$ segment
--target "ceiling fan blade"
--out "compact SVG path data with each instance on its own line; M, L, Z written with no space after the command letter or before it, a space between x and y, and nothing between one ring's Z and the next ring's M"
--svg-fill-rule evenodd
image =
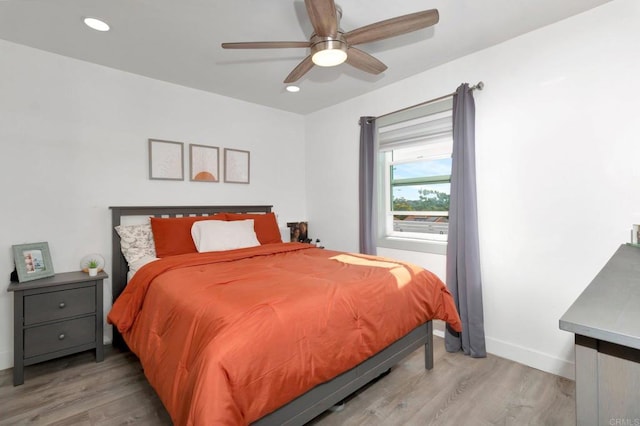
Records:
M354 30L344 34L344 37L349 45L356 45L371 42L388 38L411 32L434 25L439 22L439 12L435 9L423 11L397 17L371 24Z
M313 27L316 35L322 37L336 37L338 30L338 21L337 12L334 0L305 0L306 9Z
M347 58L346 62L350 65L363 71L373 74L379 74L386 70L387 66L383 63L374 57L363 51L356 48L350 47L347 52Z
M257 49L280 48L306 48L310 47L310 42L299 42L279 41L275 41L271 42L267 41L268 42L246 42L224 43L221 44L222 48L229 49Z
M300 63L294 68L292 72L288 75L284 81L284 83L292 83L298 80L311 69L314 65L311 55L309 55Z

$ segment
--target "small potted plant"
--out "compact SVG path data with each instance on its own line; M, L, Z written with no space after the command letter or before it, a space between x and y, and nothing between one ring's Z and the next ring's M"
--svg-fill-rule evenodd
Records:
M93 259L91 259L87 264L89 275L90 276L97 276L98 271L99 263L97 260Z

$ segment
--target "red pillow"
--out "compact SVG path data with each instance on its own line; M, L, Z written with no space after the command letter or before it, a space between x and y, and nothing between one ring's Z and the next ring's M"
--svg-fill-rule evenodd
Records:
M276 217L274 213L258 214L242 214L226 213L226 219L230 221L253 219L254 221L254 230L258 240L261 244L282 243L281 234L277 222Z
M204 220L226 220L226 215L223 213L210 216L182 217L183 218L160 218L150 217L156 252L156 256L160 258L168 256L190 253L196 253L197 250L192 238L191 232L191 228L194 222Z

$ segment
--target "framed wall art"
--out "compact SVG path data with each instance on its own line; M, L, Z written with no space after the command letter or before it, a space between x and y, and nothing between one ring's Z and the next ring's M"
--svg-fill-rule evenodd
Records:
M239 183L250 184L250 152L248 151L225 148L224 151L224 182L233 183Z
M312 241L308 238L308 222L288 222L287 225L290 231L290 242L308 242Z
M209 182L219 182L219 148L210 146L190 144L189 148L190 154L190 181Z
M29 281L47 277L54 275L53 265L47 241L27 244L13 245L12 248L19 282Z
M163 140L149 139L149 179L156 180L184 180L184 144L180 142L167 141Z

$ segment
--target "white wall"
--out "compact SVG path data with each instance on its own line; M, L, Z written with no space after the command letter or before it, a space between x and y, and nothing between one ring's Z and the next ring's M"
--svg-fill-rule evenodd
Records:
M306 117L308 213L310 225L331 249L358 250L358 116L379 115L452 92L461 82L486 82L485 91L475 93L479 212L486 335L489 352L568 377L573 377L573 335L558 329L558 320L622 242L628 241L631 224L640 222L640 199L638 195L640 146L638 134L640 55L640 3L634 0L617 0L593 10L447 64L359 98L326 109ZM392 251L394 256L403 257L444 274L444 257Z
M153 80L5 42L0 40L0 192L2 196L0 254L0 270L7 286L13 265L11 244L47 241L50 247L55 271L60 272L79 269L79 261L85 254L97 252L105 256L110 271L110 205L273 204L281 222L305 219L305 167L299 156L304 154L304 121L301 116ZM251 185L195 182L184 181L174 182L148 180L147 138L157 138L200 144L249 150L251 154ZM0 294L0 369L13 366L13 296L3 290ZM105 313L109 311L111 296L109 279L105 284ZM188 170L188 146L185 145L185 170Z

